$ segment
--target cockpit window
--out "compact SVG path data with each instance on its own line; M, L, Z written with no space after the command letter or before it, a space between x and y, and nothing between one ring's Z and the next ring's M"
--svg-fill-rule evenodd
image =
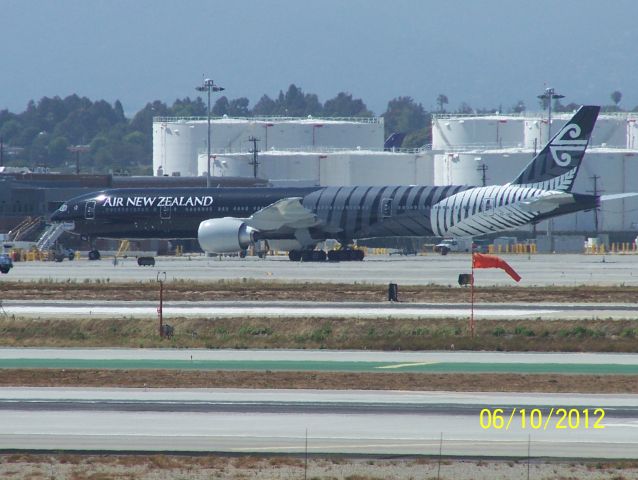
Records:
M66 203L64 204L59 207L59 211L62 212L66 212L68 208L67 204Z

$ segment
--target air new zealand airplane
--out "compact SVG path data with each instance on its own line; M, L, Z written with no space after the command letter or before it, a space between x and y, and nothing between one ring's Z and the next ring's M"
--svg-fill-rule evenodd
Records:
M64 203L52 216L53 221L67 223L72 232L91 238L142 239L150 238L173 239L197 239L205 252L224 253L243 252L258 241L266 241L272 249L289 250L291 260L326 260L326 253L313 248L325 239L335 239L345 246L352 245L355 239L383 237L418 236L448 236L467 237L507 230L561 215L596 208L604 197L575 193L571 191L600 109L596 106L583 106L511 183L497 186L353 186L297 188L186 188L164 189L110 189L81 196ZM327 258L337 260L362 260L363 251L345 248L329 252Z

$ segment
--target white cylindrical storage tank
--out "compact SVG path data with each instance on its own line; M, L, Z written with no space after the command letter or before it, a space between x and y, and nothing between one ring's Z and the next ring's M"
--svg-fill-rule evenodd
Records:
M627 134L627 141L626 148L634 150L638 150L638 118L628 118L626 126Z
M618 116L600 115L596 122L590 141L590 145L605 145L609 147L621 148L625 148L627 144L627 139L626 116Z
M531 151L477 151L461 153L456 152L436 155L434 165L434 185L482 185L483 166L485 166L486 185L504 184L513 180L523 169L527 163L532 159Z
M384 129L382 119L370 118L354 119L274 118L253 119L249 118L211 118L211 153L248 152L252 147L249 137L259 138L258 150L289 149L310 150L332 148L343 148L382 149L384 141ZM157 117L153 124L153 169L156 174L161 166L164 175L178 172L183 175L194 175L197 170L197 155L207 152L207 119L200 117L182 119Z
M460 117L445 116L441 117L434 117L432 123L433 149L444 149L463 147L467 148L481 146L504 148L522 146L524 141L523 124L525 120L521 117L497 116L492 115L481 117L476 116Z
M154 147L153 158L153 166L154 174L157 175L160 167L164 175L170 175L192 176L197 174L197 149L196 138L197 140L196 128L193 124L185 122L175 123L157 122L153 124L153 143Z

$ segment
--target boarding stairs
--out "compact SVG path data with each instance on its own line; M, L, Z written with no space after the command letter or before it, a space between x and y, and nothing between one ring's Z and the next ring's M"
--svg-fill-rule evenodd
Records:
M44 251L49 250L58 239L65 231L65 225L62 223L57 223L48 226L48 227L36 242L36 247L40 252Z
M128 240L122 240L116 253L116 258L119 257L124 257L130 248L130 241Z

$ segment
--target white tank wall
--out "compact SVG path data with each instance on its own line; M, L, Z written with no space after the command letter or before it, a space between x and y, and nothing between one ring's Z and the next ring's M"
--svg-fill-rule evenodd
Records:
M177 124L153 123L153 169L154 175L158 175L158 170L160 166L163 170L163 174L170 175L177 173L183 176L189 176L196 175L198 147L197 142L198 135L196 126L184 124Z
M258 158L258 177L277 181L288 180L302 182L311 185L318 185L319 173L319 154L306 154L269 152L260 154ZM211 164L211 175L216 176L229 176L252 177L254 173L252 162L254 155L242 153L216 155ZM206 154L199 155L199 170L203 175L206 171Z
M498 116L490 116L488 117L472 117L438 118L433 119L432 139L433 149L437 150L462 147L488 146L495 147L509 147L522 146L524 141L523 126L525 120L521 118Z
M527 117L505 116L468 116L433 118L433 150L445 150L482 147L487 148L507 148L521 146L528 148L534 148L534 140L538 149L542 148L548 141L547 118L539 115ZM638 148L638 127L629 126L630 123L635 123L635 117L626 115L601 114L598 119L591 138L590 144L596 146L602 145L617 148ZM552 117L552 134L558 132L572 116L562 113Z
M626 147L629 149L634 149L638 150L638 119L634 118L629 118L627 121L627 143Z
M285 181L298 184L331 186L350 185L409 185L414 184L431 185L433 181L433 157L429 152L418 154L364 151L324 152L303 152L295 153L274 151L259 154L258 176L280 184ZM211 164L211 171L214 176L234 176L253 177L252 154L217 154ZM199 155L199 172L203 174L206 170L206 154Z
M326 154L321 160L320 166L321 178L321 185L369 185L373 186L386 185L432 185L433 179L433 155L428 152L420 154L381 152L353 152L346 154Z
M247 140L252 136L258 138L258 149L262 150L279 149L296 149L311 150L315 148L343 148L382 149L384 141L384 128L382 119L370 122L342 121L319 119L307 119L259 121L247 119L212 119L211 124L211 152L219 153L246 152L252 148L252 143ZM197 175L197 155L207 151L207 120L176 120L174 121L153 123L153 169L156 175L160 165L166 175L177 171L182 175Z

